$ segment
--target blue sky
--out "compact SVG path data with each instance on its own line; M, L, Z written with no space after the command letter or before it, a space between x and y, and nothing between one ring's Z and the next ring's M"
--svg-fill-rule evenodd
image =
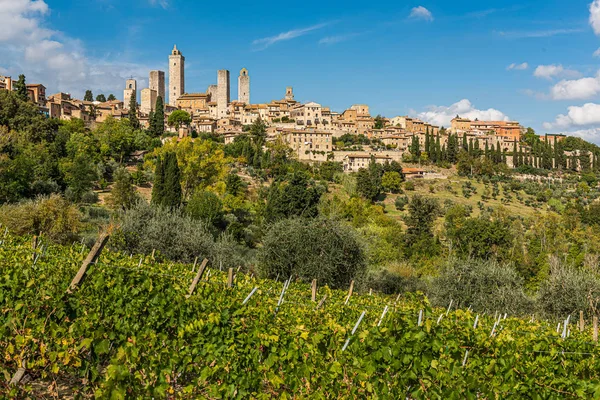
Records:
M186 57L186 92L203 92L209 84L216 83L216 69L230 69L232 79L232 99L237 97L237 75L243 66L251 73L251 102L266 102L283 97L286 86L293 86L298 101L316 101L339 112L356 103L369 103L373 115L395 116L409 114L435 123L447 125L450 118L458 113L473 118L511 118L542 132L569 132L600 143L600 78L599 71L600 41L600 0L492 1L415 1L393 2L311 1L282 3L261 1L232 2L177 0L44 0L0 0L0 40L0 73L16 75L23 71L31 82L43 82L50 92L65 91L80 97L86 89L121 96L125 78L138 77L140 89L146 87L149 69L167 69L168 55L175 42Z

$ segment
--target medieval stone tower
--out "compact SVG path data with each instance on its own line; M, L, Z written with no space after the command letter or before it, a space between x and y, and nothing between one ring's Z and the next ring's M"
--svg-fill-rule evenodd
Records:
M246 104L250 104L250 78L247 69L243 68L240 72L238 79L238 101Z
M164 71L152 70L154 71L150 71L149 80L149 89L156 91L157 95L161 97L164 104L165 100L165 75Z
M286 91L285 100L294 100L293 87L286 87Z
M176 101L181 95L185 93L185 85L184 68L185 58L175 45L169 58L169 104L176 107Z
M126 87L124 91L124 99L123 97L124 105L124 109L129 109L130 99L132 95L132 93L134 93L137 102L137 81L134 79L128 79L126 82Z
M230 102L230 72L227 70L219 70L217 80L217 114L218 118L225 118L227 115L228 106Z

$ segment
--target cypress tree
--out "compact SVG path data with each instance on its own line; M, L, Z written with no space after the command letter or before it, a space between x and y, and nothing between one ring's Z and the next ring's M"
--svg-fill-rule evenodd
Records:
M23 101L28 101L29 99L26 83L25 75L21 74L20 74L18 79L14 84L14 89L18 97Z
M155 130L154 115L154 111L150 111L149 115L148 120L149 125L148 130L151 135L154 135Z
M474 155L473 150L473 140L471 137L468 142L468 153L471 157L472 156Z
M438 134L436 138L435 148L436 152L436 162L442 161L441 160L442 156L441 151L440 139L440 135Z
M463 150L468 152L469 150L468 142L467 141L467 137L466 133L463 132L462 141L462 148Z
M164 164L162 159L158 156L155 172L154 182L152 192L152 203L157 205L161 205L163 200L164 192Z
M429 129L428 127L425 136L425 140L424 149L428 154L431 159L430 146L430 142Z
M473 144L473 151L475 156L478 157L482 154L480 154L479 140L477 139L476 138Z
M505 157L503 160L503 156L500 143L497 144L496 152L494 156L495 162L498 163L505 163Z
M484 151L484 155L486 159L490 159L490 150L488 145L488 141L486 139ZM494 144L492 144L492 154L494 154Z
M513 143L513 153L512 157L513 163L513 167L518 167L518 160L517 145L516 138Z
M138 110L136 98L136 93L135 91L131 93L129 105L129 119L133 128L135 129L139 129L140 125L137 114Z
M182 199L182 191L180 179L180 170L178 166L176 154L174 152L170 152L165 155L164 176L164 193L162 205L169 208L177 208L180 206Z
M447 159L447 155L446 144L444 144L441 149L441 157L440 157L442 161L446 161Z
M165 115L164 114L164 102L161 96L158 96L156 101L153 125L154 123L154 130L153 132L155 136L159 137L164 134L164 124L165 126L164 119Z

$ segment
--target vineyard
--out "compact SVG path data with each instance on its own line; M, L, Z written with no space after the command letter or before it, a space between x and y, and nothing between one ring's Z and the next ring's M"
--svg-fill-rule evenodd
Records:
M71 294L67 290L89 250L80 245L54 246L41 241L33 249L31 237L16 237L7 232L0 236L0 397L27 398L298 398L408 398L413 399L600 398L600 351L592 338L591 323L582 332L572 321L557 328L555 323L505 316L500 309L496 315L485 315L452 307L450 298L448 309L432 309L424 297L350 293L319 287L314 301L310 284L291 279L263 280L234 270L234 274L209 264L190 295L190 286L202 264L190 265L155 262L151 256L133 256L104 251ZM18 371L25 372L19 383L8 384Z

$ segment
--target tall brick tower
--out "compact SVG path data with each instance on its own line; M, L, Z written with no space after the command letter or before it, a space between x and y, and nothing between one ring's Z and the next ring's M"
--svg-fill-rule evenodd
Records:
M163 103L166 101L165 96L165 75L164 71L154 70L150 71L149 78L149 89L156 91L157 95L162 98Z
M240 72L238 79L238 101L246 104L250 104L250 78L247 69L243 68Z
M175 45L169 58L169 104L176 107L176 101L181 95L185 93L185 85L184 68L185 58L177 48Z
M123 99L124 103L124 107L125 109L129 109L130 100L133 93L135 96L137 102L137 82L134 78L126 80L126 87L124 90L124 97Z
M217 80L217 114L218 118L224 118L227 116L227 112L230 101L230 72L227 70L219 70Z

